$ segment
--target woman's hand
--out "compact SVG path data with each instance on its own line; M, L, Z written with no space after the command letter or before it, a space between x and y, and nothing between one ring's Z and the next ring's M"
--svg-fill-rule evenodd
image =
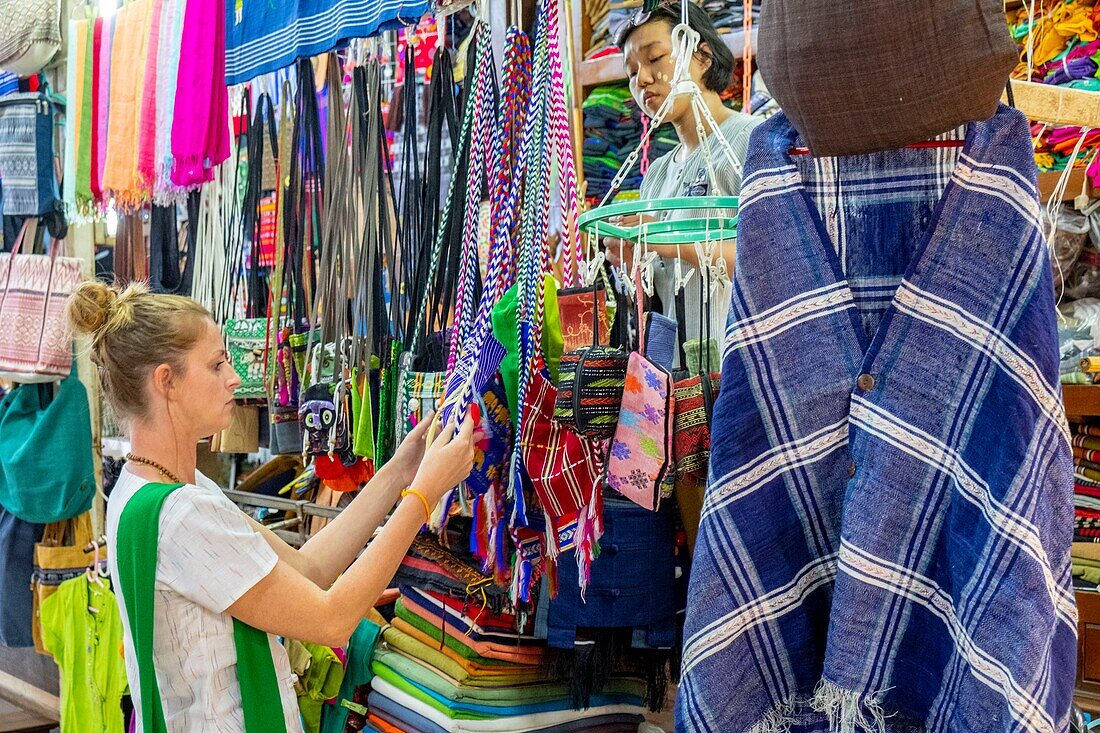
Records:
M426 437L428 429L435 417L435 413L430 413L423 418L405 437L392 457L384 466L384 470L392 470L397 483L403 488L409 486L414 479L424 456L427 445Z
M419 468L410 486L423 493L432 506L439 501L444 495L468 477L472 468L475 454L474 445L474 434L475 420L468 414L459 426L452 422L442 428L439 434L425 452Z

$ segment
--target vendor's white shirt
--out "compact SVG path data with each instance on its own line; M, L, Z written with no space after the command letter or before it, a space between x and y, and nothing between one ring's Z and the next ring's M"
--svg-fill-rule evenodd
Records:
M716 135L712 134L694 151L680 160L684 153L682 144L678 144L670 151L652 163L643 181L639 194L641 199L724 195L739 196L742 179L741 172L730 165L728 157ZM662 301L664 315L677 320L675 305L677 276L687 277L689 273L694 273L684 290L686 339L703 339L708 336L703 305L702 277L694 266L682 263L681 272L677 274L674 257L662 256L654 264L654 286ZM717 130L728 142L737 161L743 165L751 132L763 122L763 118L735 112ZM720 355L725 339L725 329L731 294L730 282L716 283L710 298L709 338L715 339ZM665 217L674 219L680 216L700 216L700 211L680 213L670 212ZM732 277L734 263L730 260L726 265L728 276ZM677 350L674 361L677 366L683 367ZM712 367L711 371L720 371L720 363ZM712 172L716 180L710 181Z
M160 518L154 606L154 664L168 733L244 733L241 693L236 676L236 654L231 617L225 610L274 569L279 556L247 521L246 515L209 479L198 473L196 485L187 485L167 497ZM118 577L115 561L118 521L128 500L148 482L124 468L109 498L106 519L111 576ZM303 731L293 686L294 679L286 652L273 636L269 636L288 733ZM137 665L122 590L115 588L124 627L125 664L138 717L137 730L143 730ZM265 704L279 705L274 699Z

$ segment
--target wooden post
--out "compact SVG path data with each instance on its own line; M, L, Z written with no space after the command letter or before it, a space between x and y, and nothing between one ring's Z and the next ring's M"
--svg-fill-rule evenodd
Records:
M97 369L90 356L90 344L87 337L77 337L76 346L78 375L88 394L91 422L93 463L97 488L91 511L93 535L97 538L105 532L105 496L103 492L102 409L102 397ZM94 224L73 224L69 226L68 241L69 251L81 260L83 274L86 279L94 278L95 248Z

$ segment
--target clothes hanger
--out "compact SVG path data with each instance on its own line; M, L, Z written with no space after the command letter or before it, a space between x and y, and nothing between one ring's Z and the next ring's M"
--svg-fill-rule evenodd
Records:
M99 550L100 544L96 539L91 542L94 552L92 564L87 567L85 571L85 576L89 583L94 583L102 587L107 587L103 580L110 576L100 568ZM89 606L89 611L95 613L99 611Z

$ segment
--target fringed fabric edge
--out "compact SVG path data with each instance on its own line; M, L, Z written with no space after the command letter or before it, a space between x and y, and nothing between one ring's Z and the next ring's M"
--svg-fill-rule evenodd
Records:
M889 716L883 709L877 695L867 695L847 690L823 678L818 684L811 697L787 700L776 705L748 729L748 733L789 733L799 719L799 713L811 711L826 715L831 733L886 733L886 723Z

